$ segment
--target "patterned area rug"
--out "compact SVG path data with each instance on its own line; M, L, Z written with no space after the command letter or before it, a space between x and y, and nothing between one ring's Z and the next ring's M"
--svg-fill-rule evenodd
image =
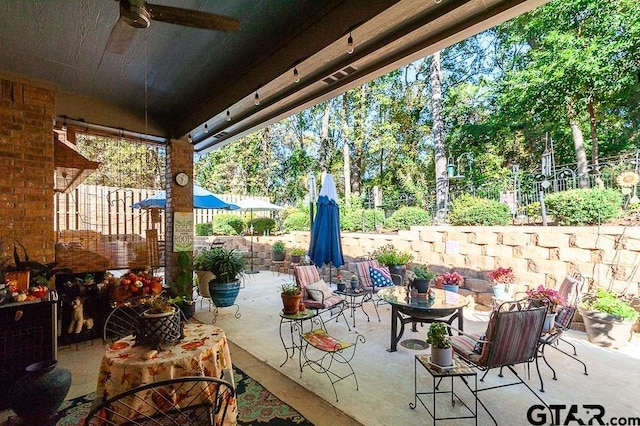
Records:
M237 393L238 413L238 425L261 425L282 426L289 425L312 426L302 415L269 392L266 388L240 370L234 367L234 375ZM86 395L66 401L62 404L58 413L58 420L55 426L63 426L82 425L84 417L88 414L91 405L96 395L94 392ZM21 423L11 418L8 425L17 425Z

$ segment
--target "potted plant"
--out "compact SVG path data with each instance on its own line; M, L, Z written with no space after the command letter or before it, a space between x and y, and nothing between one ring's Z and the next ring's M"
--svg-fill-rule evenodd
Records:
M464 282L464 277L458 273L454 271L436 277L436 287L448 291L457 293L459 286Z
M336 277L337 281L337 290L340 291L345 291L346 289L346 285L342 275L339 275Z
M291 262L294 263L300 263L302 255L306 254L306 249L303 248L299 246L295 246L297 247L293 247L290 251Z
M195 313L195 304L193 300L193 274L190 256L186 251L180 251L177 260L178 272L175 280L169 284L169 291L172 297L172 301L180 308L187 319L191 318Z
M413 275L412 286L420 293L427 293L429 282L435 278L435 273L430 270L427 265L419 264L412 268Z
M161 293L150 297L147 303L147 308L142 314L142 327L137 336L137 340L145 343L149 343L153 346L156 347L165 342L174 342L179 340L181 334L179 313L164 293Z
M618 296L615 292L606 290L602 288L598 288L595 293L589 293L584 295L581 303L578 309L582 317L589 340L593 343L605 347L611 347L616 348L624 346L631 339L631 330L638 317L638 312L630 303Z
M413 260L413 255L406 251L400 251L394 248L392 244L388 244L377 249L373 252L373 256L377 259L380 264L387 266L392 274L401 275L404 281L406 269L405 265Z
M543 327L543 331L550 331L554 326L556 314L561 310L565 303L564 298L559 294L557 290L540 285L534 289L530 289L526 291L527 296L534 304L538 305L542 303L548 303L548 311L544 326Z
M211 272L213 276L208 282L208 290L213 303L219 307L225 307L233 305L239 291L240 285L239 279L243 274L247 264L245 257L234 250L229 250L222 247L211 247L200 252L194 260L194 266L199 270L205 270Z
M275 261L284 261L285 259L285 245L283 241L276 241L272 246L272 260Z
M503 300L510 300L512 297L514 285L512 285L515 281L515 276L511 267L505 268L499 267L496 269L488 272L489 281L491 282L494 295L496 299Z
M301 288L294 283L285 283L280 286L281 292L281 296L283 303L283 310L284 314L290 315L295 314L298 312L301 299L302 299L302 292Z
M453 365L453 350L447 326L441 322L432 322L427 333L427 341L431 346L431 363L441 367L448 367Z

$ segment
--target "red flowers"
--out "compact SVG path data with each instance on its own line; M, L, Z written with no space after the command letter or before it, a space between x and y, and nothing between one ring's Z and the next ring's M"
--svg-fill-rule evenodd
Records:
M456 272L449 272L451 273L446 273L438 277L437 277L443 284L448 285L461 285L465 278L458 273Z
M515 280L515 276L511 267L505 268L500 267L495 270L489 272L488 275L491 282L497 284L512 284Z
M526 291L527 295L529 299L547 299L549 302L549 312L553 313L557 313L562 307L565 303L564 298L554 289L548 288L541 285L535 289L531 289Z

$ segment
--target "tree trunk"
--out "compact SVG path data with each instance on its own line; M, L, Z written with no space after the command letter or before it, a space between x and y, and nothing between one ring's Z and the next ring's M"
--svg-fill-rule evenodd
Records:
M323 113L321 129L321 137L320 156L320 160L321 170L328 172L328 167L329 147L329 126L330 106L330 102L326 102L326 106Z
M600 186L601 182L599 168L599 149L598 145L597 124L597 120L595 112L594 100L594 96L590 95L588 101L587 106L590 119L590 132L592 147L592 165L594 172L596 181Z
M436 197L436 218L441 219L439 213L444 212L448 208L449 184L446 173L447 161L444 143L444 137L443 133L444 125L442 117L442 99L441 84L440 51L436 51L432 56L430 72L431 96L433 123L432 132L434 143L435 165Z
M579 126L574 107L573 102L569 101L567 105L568 115L576 155L577 165L577 173L578 183L580 188L588 188L589 186L587 170L587 162L583 134Z

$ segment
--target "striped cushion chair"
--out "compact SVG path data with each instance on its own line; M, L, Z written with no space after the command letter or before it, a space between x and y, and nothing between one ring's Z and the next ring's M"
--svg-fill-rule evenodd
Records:
M308 290L307 287L321 280L318 269L315 265L294 265L293 269L294 273L294 277L297 284L302 290L302 300L307 308L316 310L319 314L327 311L332 312L331 319L336 318L336 320L341 314L347 322L343 312L344 308L344 301L340 295L330 294L324 294L323 292L315 290Z
M522 384L526 386L547 409L551 412L550 408L527 383L525 383L515 370L514 366L520 364L528 364L537 359L538 345L545 319L547 310L546 306L532 307L525 298L521 300L505 302L497 309L492 312L486 332L482 335L463 334L451 336L452 345L456 354L466 363L473 367L485 372L479 381L483 382L490 369L499 368L501 374L504 366L514 374L516 381L509 383L478 389L475 393L507 386ZM477 399L496 424L496 420L479 399Z

